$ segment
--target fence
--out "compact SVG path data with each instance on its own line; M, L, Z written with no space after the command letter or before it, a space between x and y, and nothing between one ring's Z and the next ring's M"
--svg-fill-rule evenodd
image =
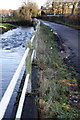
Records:
M26 76L22 92L19 103L16 115L16 118L21 118L22 111L25 98L25 94L27 89L27 92L31 92L31 65L34 58L36 58L36 53L37 41L35 39L36 33L37 35L37 31L39 28L40 23L38 20L38 23L36 27L36 31L35 31L33 36L32 39L27 41L27 48L18 67L16 71L13 76L13 77L7 89L4 94L4 95L1 100L0 105L0 120L4 117L6 111L11 98L15 87L19 77L24 64L25 64L25 60L26 62L26 74L27 72Z

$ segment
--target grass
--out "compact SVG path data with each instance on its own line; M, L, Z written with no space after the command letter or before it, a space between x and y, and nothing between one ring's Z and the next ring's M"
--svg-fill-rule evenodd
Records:
M46 26L42 24L41 24L39 33L38 33L37 37L38 42L37 55L37 64L39 68L39 81L40 85L39 90L39 113L41 118L55 118L73 120L80 118L79 113L79 111L75 105L76 104L71 101L73 100L70 100L70 96L74 95L76 93L77 96L79 94L77 90L76 88L77 88L78 73L76 73L73 67L68 68L63 62L59 53L58 48L57 42L55 40L53 31L52 31ZM77 105L78 106L80 107L80 105L78 102ZM79 99L80 98L77 98L77 102ZM74 100L76 99L74 96ZM76 90L74 90L75 88Z
M7 27L11 26L15 27L17 26L7 23L0 23L0 27L2 27L6 29L7 29Z
M1 27L0 34L1 34L11 29L16 28L16 26L12 24L6 23L0 23L0 29Z
M0 29L1 28L7 29L8 28L2 25L0 25Z

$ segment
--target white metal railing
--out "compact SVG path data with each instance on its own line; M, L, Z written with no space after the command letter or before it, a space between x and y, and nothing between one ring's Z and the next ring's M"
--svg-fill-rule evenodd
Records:
M25 94L28 87L28 82L30 81L31 83L30 79L31 73L31 68L30 68L34 57L36 56L36 41L34 41L35 36L40 24L39 20L38 22L35 33L32 38L32 39L27 41L27 48L18 67L14 75L13 76L13 77L7 89L4 94L4 95L1 100L0 105L0 120L2 120L2 119L4 116L9 103L13 93L15 87L19 77L24 64L25 64L25 61L28 61L26 62L27 64L27 73L23 88L19 103L17 112L16 117L17 118L21 118L22 111L25 98ZM29 56L29 60L28 58ZM31 93L31 90L30 91Z
M25 98L25 95L27 87L30 74L27 74L24 84L23 89L20 100L17 112L16 117L17 118L21 118L21 115L24 102Z

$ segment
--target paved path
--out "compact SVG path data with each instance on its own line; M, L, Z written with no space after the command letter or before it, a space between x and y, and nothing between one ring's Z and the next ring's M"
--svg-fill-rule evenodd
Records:
M80 30L77 30L70 27L64 25L58 24L51 22L46 21L42 21L43 23L51 28L56 32L57 32L59 37L60 37L64 44L68 46L68 48L72 51L70 52L74 53L75 56L73 61L74 61L78 68L79 65L80 67L80 61L79 63L80 59L80 47L79 49L80 43Z

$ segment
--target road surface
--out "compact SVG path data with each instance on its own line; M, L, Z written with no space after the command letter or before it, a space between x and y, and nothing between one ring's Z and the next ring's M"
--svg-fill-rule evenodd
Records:
M41 22L53 29L54 32L58 32L57 33L59 37L62 41L64 44L65 45L70 49L70 53L72 57L72 59L71 57L72 61L75 65L78 71L80 71L79 69L80 69L79 65L80 67L80 61L79 63L80 59L80 47L79 49L80 43L80 30L77 30L67 26L55 23L46 21L43 21Z

